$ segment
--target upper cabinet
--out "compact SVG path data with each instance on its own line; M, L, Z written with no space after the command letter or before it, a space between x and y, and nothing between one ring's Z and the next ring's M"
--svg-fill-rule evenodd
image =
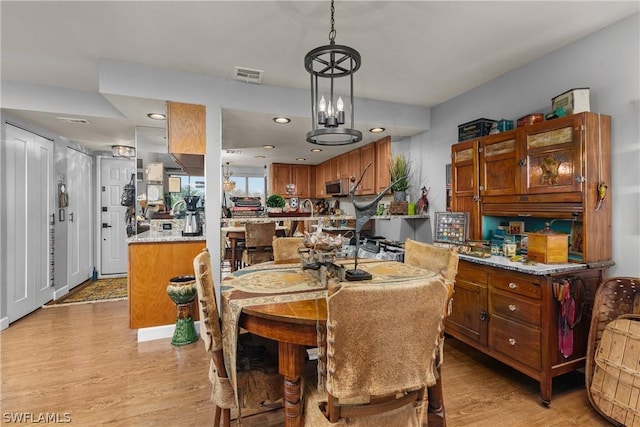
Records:
M289 197L286 193L286 186L291 183L296 185L296 192L295 196L301 198L309 198L314 196L313 191L315 187L314 183L316 178L315 166L276 163L272 163L270 174L270 193L283 195L285 197Z
M494 216L547 218L554 219L570 219L582 225L584 237L580 253L584 262L607 261L611 259L611 205L609 201L599 203L599 185L608 186L611 182L611 151L610 132L611 120L609 116L586 112L515 129L511 131L454 144L452 150L453 210L470 214L469 239L483 239L481 216Z
M204 176L204 156L206 153L206 107L202 105L189 104L174 102L167 102L167 119L169 152L189 175Z
M374 142L375 148L375 189L374 193L378 193L386 188L390 183L390 177L389 164L391 157L391 140L388 136Z

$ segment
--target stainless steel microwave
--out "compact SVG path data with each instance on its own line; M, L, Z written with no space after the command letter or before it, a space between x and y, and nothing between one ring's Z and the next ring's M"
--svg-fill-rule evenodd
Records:
M325 194L332 196L345 196L349 194L350 184L349 178L343 178L338 180L326 182L325 185Z

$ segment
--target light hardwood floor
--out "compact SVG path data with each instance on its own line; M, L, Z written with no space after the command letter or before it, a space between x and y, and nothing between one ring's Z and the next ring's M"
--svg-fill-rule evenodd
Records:
M208 360L201 342L181 347L171 346L169 338L137 344L135 331L128 328L127 301L90 304L59 306L42 309L14 323L0 334L1 358L1 375L0 406L2 410L2 425L6 423L6 414L32 413L36 416L42 413L69 414L72 426L189 426L200 427L212 425L213 409L208 400L210 390L207 376ZM609 426L590 405L583 383L585 378L578 372L555 379L551 408L541 407L538 397L538 383L450 338L446 341L443 371L443 383L448 426ZM268 427L281 425L282 411L243 420L242 426Z

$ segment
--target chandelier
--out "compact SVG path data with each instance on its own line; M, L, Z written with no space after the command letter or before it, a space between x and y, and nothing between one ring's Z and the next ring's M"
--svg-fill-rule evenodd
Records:
M229 162L226 162L226 171L223 164L222 168L223 166L223 186L225 193L229 193L235 189L236 183L230 179L233 173L229 171Z
M335 44L336 31L334 27L334 1L331 0L331 29L329 33L330 44L318 47L308 52L304 59L305 69L310 73L312 122L312 130L306 133L306 140L312 144L335 146L355 143L362 140L362 133L354 128L353 74L360 68L361 62L360 54L354 49L347 46ZM345 128L345 116L350 117Z
M112 149L112 157L127 158L134 158L136 155L136 151L134 147L119 145L115 145L111 147Z

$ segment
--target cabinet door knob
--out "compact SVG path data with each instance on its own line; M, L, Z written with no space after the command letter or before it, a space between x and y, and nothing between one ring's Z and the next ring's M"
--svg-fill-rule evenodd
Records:
M508 309L509 307L509 310L513 312L516 311L516 306L512 304L509 304Z
M516 289L517 287L517 285L515 284L516 283L510 282L508 286L509 286L510 289Z
M488 317L488 315L486 311L481 311L480 314L480 320L482 321L486 321Z
M512 338L510 338L508 339L509 345L514 346L516 345L516 339Z
M527 162L527 160L526 159L522 159L519 161L519 165L522 166L526 166Z

